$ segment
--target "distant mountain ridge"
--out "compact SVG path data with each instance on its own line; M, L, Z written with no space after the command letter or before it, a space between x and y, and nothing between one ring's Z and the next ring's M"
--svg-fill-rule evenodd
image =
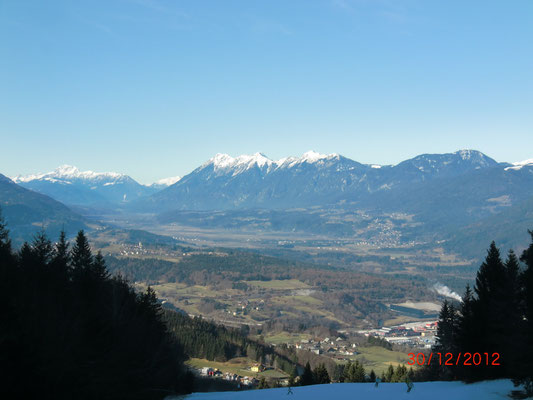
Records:
M0 207L8 225L12 238L19 241L30 237L43 226L52 237L56 237L59 231L64 229L70 233L76 232L77 230L87 228L87 224L83 217L75 213L63 204L45 195L23 188L4 175L0 174Z
M49 196L68 205L95 206L105 206L122 205L153 193L161 187L148 187L140 184L127 175L114 172L104 172L82 171L73 166L63 165L48 173L14 177L13 181L24 187Z
M454 153L444 154L424 154L395 165L380 166L363 164L338 154L325 155L309 151L300 157L289 157L274 161L259 153L252 155L244 155L234 158L226 154L218 154L171 186L140 201L136 205L146 210L156 207L160 212L174 209L187 210L214 210L254 208L286 208L330 205L340 203L366 203L377 193L439 179L452 178L465 174L509 164L501 164L480 152L473 150L461 150Z

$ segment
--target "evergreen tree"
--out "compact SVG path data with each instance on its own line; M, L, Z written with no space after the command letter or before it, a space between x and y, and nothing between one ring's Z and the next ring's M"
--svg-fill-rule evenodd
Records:
M301 377L300 382L301 386L311 385L315 383L314 380L313 373L309 362L307 362L305 366L304 371Z
M93 263L93 258L89 243L85 235L83 230L80 230L77 235L75 242L70 255L73 274L73 278L78 281L82 280L88 275L87 272L90 267Z
M298 371L296 365L293 368L289 377L289 383L288 381L289 386L293 386L295 385L296 377L298 377Z
M523 345L524 347L521 353L521 371L518 377L525 378L530 378L530 384L533 379L533 341L530 339L533 338L533 230L528 232L531 235L532 241L528 248L524 250L520 258L520 260L526 264L526 268L520 276L520 281L523 288L522 297L525 319L523 334L527 339Z
M69 244L66 239L66 235L64 231L61 231L58 242L55 244L53 254L52 260L50 264L52 270L59 280L64 281L70 279L70 270L69 266L70 260L69 249Z
M347 364L344 365L343 374L343 381L346 382L355 382L353 381L354 373L354 366L351 361L350 359Z
M69 245L69 244L66 239L66 234L64 230L63 229L60 233L59 239L55 246L55 249L54 260L58 262L66 264L70 261L68 249Z
M392 380L394 382L403 382L405 379L407 375L407 368L403 365L398 365L394 373Z
M473 373L476 380L480 377L491 378L503 377L505 365L508 364L504 354L505 332L505 322L502 317L505 312L506 314L505 303L501 300L506 297L506 285L507 279L505 266L501 259L499 251L494 242L492 242L487 252L486 260L481 265L476 277L475 291L477 295L477 299L474 303L474 308L475 322L482 334L478 336L475 349L466 351L483 353L487 352L491 354L497 351L502 357L500 361L504 368L491 368L488 366L478 366Z
M415 373L411 366L407 373L407 378L411 381L413 381L415 378Z
M457 334L456 347L464 352L471 352L476 349L479 336L482 333L479 328L478 322L474 313L474 304L475 300L469 284L467 284L462 300L459 311L457 329ZM459 365L458 368L460 370L459 374L465 379L470 380L473 370L467 366ZM434 369L438 368L436 364Z
M366 376L364 368L362 364L358 361L356 361L355 365L354 378L354 382L365 382Z
M364 369L357 359L354 363L350 362L345 366L344 381L347 382L363 382L365 378L365 374Z
M344 364L336 364L335 367L332 379L337 382L344 382L344 378L345 366Z
M502 285L505 280L505 268L500 256L500 253L494 241L493 241L488 249L486 259L482 264L477 274L476 279L475 291L481 303L484 305L490 304L490 298L497 294L501 294Z
M455 331L457 314L453 305L446 300L444 300L440 311L437 329L436 346L435 345L437 351L442 353L451 352L453 353L455 349Z
M97 254L94 258L94 260L91 266L92 275L97 279L101 279L100 280L109 278L109 274L106 267L104 258L99 250Z
M390 364L385 374L385 376L383 380L385 382L391 382L393 381L394 373L394 367L391 365Z
M370 383L371 382L375 382L376 378L376 375L373 369L371 369L369 376Z
M37 262L42 265L48 265L52 261L53 255L53 247L51 242L46 235L44 228L35 235L31 246Z
M331 381L327 370L325 366L325 364L319 364L315 369L313 372L313 380L315 384L323 384L330 383Z
M520 372L520 359L522 352L522 343L527 342L526 338L523 334L524 330L524 323L523 318L524 312L521 301L522 293L520 282L520 268L518 259L513 251L514 250L510 250L505 265L505 278L503 296L499 302L499 310L501 310L502 332L501 343L505 370L502 372L502 376L517 376Z

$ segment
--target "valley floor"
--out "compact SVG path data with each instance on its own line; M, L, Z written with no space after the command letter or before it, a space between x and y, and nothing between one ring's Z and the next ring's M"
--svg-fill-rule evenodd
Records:
M416 400L424 400L428 399L435 400L486 400L509 399L508 395L515 389L510 380L496 380L467 384L460 382L416 382L411 392L407 393L405 383L381 383L377 389L373 383L352 383L306 386L292 388L293 395L288 394L288 388L281 388L258 390L250 390L238 392L194 393L188 396L167 398L167 400L175 400L179 399L188 400L213 400L238 399L246 400L251 399L256 400L294 399L317 400L328 399L335 400L354 399L377 400L399 400L403 399Z

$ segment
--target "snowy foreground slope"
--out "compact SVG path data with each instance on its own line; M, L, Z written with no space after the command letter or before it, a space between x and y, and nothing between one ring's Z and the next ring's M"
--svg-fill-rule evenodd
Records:
M406 383L381 383L377 389L372 383L353 383L320 385L292 388L293 394L288 394L288 388L283 388L256 390L237 392L194 393L188 396L167 398L169 399L200 400L256 400L294 399L317 400L352 400L356 399L365 400L399 400L403 399L416 400L447 400L478 399L482 400L509 399L508 395L514 388L511 380L499 380L468 384L460 382L431 382L415 383L411 393L406 393Z

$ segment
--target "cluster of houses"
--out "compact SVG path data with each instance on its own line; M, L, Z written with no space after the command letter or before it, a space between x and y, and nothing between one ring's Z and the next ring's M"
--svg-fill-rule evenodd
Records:
M252 310L261 311L264 307L265 302L262 298L261 300L244 300L240 301L236 304L235 308L231 309L230 308L226 309L226 312L235 316L244 315Z
M187 253L177 253L173 251L160 248L153 247L148 247L143 246L142 241L137 244L121 244L121 249L119 253L122 256L160 256L173 257L177 255L180 256L187 256L191 254ZM112 252L107 254L112 255Z
M384 339L393 344L400 344L418 348L431 348L435 343L435 339L438 321L432 321L430 322L423 322L413 323L391 327L390 328L384 327L366 331L360 331L358 332L367 336L379 337Z
M288 345L293 346L297 349L302 350L307 350L315 354L319 355L323 354L342 360L346 357L357 355L356 347L356 343L350 343L341 337L332 338L327 337L322 340L305 339L294 345Z
M226 372L224 373L218 369L209 367L205 367L198 370L199 375L207 377L217 378L222 379L233 382L238 383L244 387L252 387L258 385L259 380L252 376L243 376L233 373ZM256 374L265 370L264 366L260 364L254 364L250 369L250 373L256 373Z

